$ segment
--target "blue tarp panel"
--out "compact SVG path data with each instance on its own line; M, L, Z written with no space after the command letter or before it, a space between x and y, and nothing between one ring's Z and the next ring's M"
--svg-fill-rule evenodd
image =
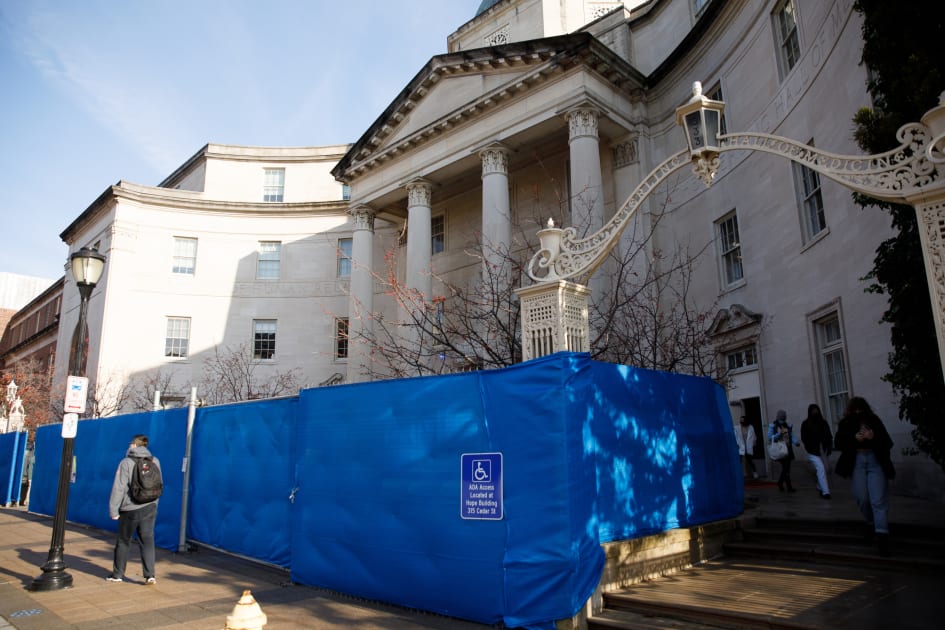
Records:
M294 444L292 428L296 420L297 398L290 398L197 409L191 453L192 465L188 537L197 541L284 567L290 566L289 531L290 495L295 484L293 480Z
M743 508L743 481L728 407L723 389L709 379L678 375L604 363L592 362L579 387L583 401L578 399L574 412L583 414L583 437L585 453L592 454L597 482L596 518L601 542L636 538L678 527L687 527L740 514Z
M84 420L79 422L74 445L75 463L66 520L117 532L117 522L110 519L108 512L108 501L116 470L134 435L145 434L149 436L151 452L160 460L165 492L160 500L155 531L155 543L162 548L178 550L183 478L181 467L185 445L187 408L134 414L104 419ZM38 428L36 436L35 463L29 510L35 513L53 515L55 508L62 449L61 425L47 425Z
M0 505L19 502L21 493L23 464L28 435L25 431L0 434Z

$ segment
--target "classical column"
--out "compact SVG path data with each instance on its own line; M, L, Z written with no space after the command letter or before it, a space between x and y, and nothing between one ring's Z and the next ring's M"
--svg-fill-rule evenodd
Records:
M598 123L599 111L589 107L578 107L568 112L569 133L571 216L572 226L576 228L579 234L592 234L601 228L604 222L602 178L599 148Z
M432 185L424 179L416 179L407 184L406 188L408 195L408 224L407 241L406 284L409 289L417 292L424 302L432 301L432 279L431 270L432 266L431 223L431 205Z
M370 379L365 375L370 367L370 344L365 340L371 338L373 331L373 304L374 290L373 267L373 244L375 213L373 209L366 205L360 205L348 210L354 221L352 240L352 261L349 285L349 318L348 369L347 382L359 382Z
M509 190L508 159L508 150L500 145L492 145L479 153L482 163L482 247L484 279L488 279L495 271L503 268L503 264L508 255L511 243L511 220Z

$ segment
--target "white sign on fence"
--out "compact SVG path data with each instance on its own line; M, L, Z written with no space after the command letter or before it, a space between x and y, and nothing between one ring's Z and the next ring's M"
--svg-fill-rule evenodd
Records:
M64 438L75 438L77 434L78 414L76 413L65 413L63 419L61 437Z

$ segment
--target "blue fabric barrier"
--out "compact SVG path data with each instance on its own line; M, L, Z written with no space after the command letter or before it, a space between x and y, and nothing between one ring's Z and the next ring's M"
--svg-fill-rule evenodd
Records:
M298 398L259 401L198 409L195 420L191 454L190 504L188 537L203 543L288 568L290 564L289 511L291 504L289 498L293 488L294 452L293 426L296 422Z
M9 503L18 503L21 497L22 477L24 459L28 435L26 432L12 432L0 434L0 505L5 505Z
M309 389L295 397L197 409L190 466L189 539L288 568L296 582L489 624L546 630L578 612L599 581L605 557L600 544L737 516L743 507L743 485L729 411L722 388L708 379L680 376L591 361L586 354L562 353L500 370ZM179 527L182 475L176 465L185 451L186 409L80 422L76 446L77 468L69 508L69 519L114 531L105 508L116 465L133 433L148 433L164 470L166 488L159 512L159 545L176 550ZM53 512L62 440L59 425L39 428L31 510ZM472 465L493 467L495 486L471 484ZM503 499L490 509L471 491L497 487Z
M160 460L165 492L160 499L155 530L155 544L163 548L177 550L181 515L183 475L181 469L185 443L187 408L141 413L102 419L83 420L79 422L74 444L74 465L67 512L67 521L85 524L113 532L117 531L117 522L109 519L108 502L118 464L125 455L134 434L149 435L149 450ZM36 438L34 475L30 498L30 511L48 515L54 515L62 450L61 424L38 427Z

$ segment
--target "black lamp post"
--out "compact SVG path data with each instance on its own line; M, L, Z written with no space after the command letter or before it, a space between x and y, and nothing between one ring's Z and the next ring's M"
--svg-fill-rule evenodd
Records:
M33 591L44 591L57 590L72 587L73 577L66 572L63 554L65 525L72 468L74 437L64 437L54 521L50 549L46 563L41 567L43 573L34 579L29 588ZM85 348L88 302L92 292L103 272L105 261L105 256L92 249L84 247L70 256L71 269L80 295L80 308L78 324L73 334L71 360L69 368L70 375L83 376L85 372Z

